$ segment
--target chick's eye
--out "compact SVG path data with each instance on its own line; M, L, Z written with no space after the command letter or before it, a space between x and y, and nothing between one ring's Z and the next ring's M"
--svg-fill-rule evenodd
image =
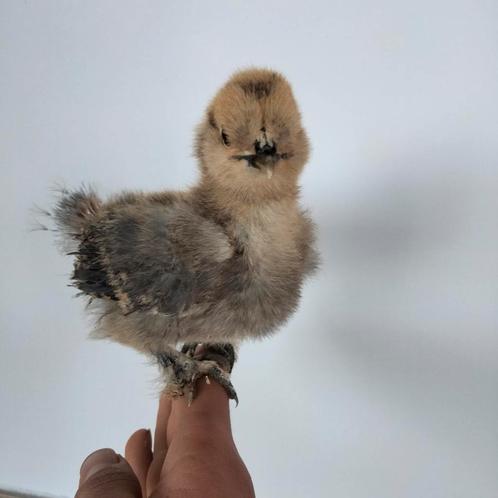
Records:
M221 130L221 135L223 143L227 148L230 144L230 142L227 134L226 134L224 130Z

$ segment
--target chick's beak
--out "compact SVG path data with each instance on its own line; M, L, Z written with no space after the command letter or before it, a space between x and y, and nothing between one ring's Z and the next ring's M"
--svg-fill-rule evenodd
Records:
M257 140L254 144L255 153L247 154L233 155L231 159L239 160L243 160L247 161L247 165L253 168L260 170L261 172L265 172L268 179L272 178L274 171L275 165L284 155L277 153L277 148L275 143L265 138L262 140Z
M261 170L265 172L268 179L272 178L274 171L275 165L278 159L276 155L267 156L263 156L257 155L257 162Z
M260 166L266 173L267 178L271 179L273 175L275 163L276 163L278 159L276 147L274 143L270 141L263 141L265 142L256 141L255 146L257 161Z

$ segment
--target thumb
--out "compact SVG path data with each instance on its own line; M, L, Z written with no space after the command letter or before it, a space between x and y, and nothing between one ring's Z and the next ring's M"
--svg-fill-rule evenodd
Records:
M111 449L100 449L88 456L81 466L79 487L74 498L142 498L140 483L129 465L123 457L117 454Z

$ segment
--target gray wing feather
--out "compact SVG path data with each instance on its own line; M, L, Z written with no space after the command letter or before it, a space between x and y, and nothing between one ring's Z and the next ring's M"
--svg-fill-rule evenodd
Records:
M77 287L87 294L97 297L106 297L117 300L125 313L141 310L162 313L177 313L186 309L193 303L201 299L209 289L210 276L216 271L216 267L231 256L232 248L228 238L219 226L195 213L187 202L181 201L168 206L146 203L117 207L89 226L80 247L73 278Z

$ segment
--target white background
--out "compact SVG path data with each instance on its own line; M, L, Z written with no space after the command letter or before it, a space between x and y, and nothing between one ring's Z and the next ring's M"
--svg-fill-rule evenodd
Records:
M193 131L209 99L234 69L254 65L270 66L283 72L293 84L313 146L312 158L302 178L304 204L310 208L318 224L323 264L320 274L306 286L299 312L272 340L244 346L234 377L242 403L232 412L235 438L254 480L258 498L342 497L347 498L491 498L498 495L498 222L498 4L495 0L347 1L291 2L287 1L0 1L0 161L1 165L0 394L0 484L72 497L81 460L92 450L108 445L120 451L132 430L153 425L157 395L156 370L135 352L113 344L86 340L91 323L67 283L72 261L58 254L49 233L29 233L30 205L50 206L50 187L57 181L73 186L91 181L104 195L124 189L184 188L195 181L196 171L191 152Z

